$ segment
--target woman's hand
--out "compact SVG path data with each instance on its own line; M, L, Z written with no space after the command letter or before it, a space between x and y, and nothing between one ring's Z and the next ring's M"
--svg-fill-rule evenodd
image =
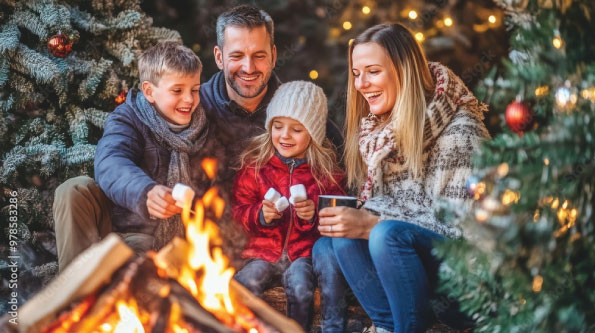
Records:
M147 201L146 203L148 210L149 215L158 218L162 219L166 219L176 214L181 213L182 210L183 209L175 205L176 201L171 195L172 189L162 185L155 185L147 194Z
M359 238L368 239L371 230L379 221L379 217L374 215L365 209L357 209L349 207L329 207L322 209L319 213L319 230L321 235L330 237Z
M294 204L294 208L298 217L304 220L308 221L312 219L314 217L315 213L315 205L313 201L309 199Z
M264 219L267 224L271 223L273 221L272 220L276 219L281 218L282 214L278 212L273 202L267 200L263 200L262 203L263 203L262 210Z

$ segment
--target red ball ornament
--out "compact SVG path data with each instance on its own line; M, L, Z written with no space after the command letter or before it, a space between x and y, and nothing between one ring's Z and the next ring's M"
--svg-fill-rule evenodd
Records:
M533 116L529 103L522 101L514 101L507 106L505 116L506 123L509 128L517 134L521 134L530 128L532 124Z
M47 47L50 53L56 57L63 58L69 55L72 49L72 41L65 35L60 33L53 36L48 40Z
M126 90L122 90L120 94L115 98L115 102L119 105L125 102L127 94L127 92Z

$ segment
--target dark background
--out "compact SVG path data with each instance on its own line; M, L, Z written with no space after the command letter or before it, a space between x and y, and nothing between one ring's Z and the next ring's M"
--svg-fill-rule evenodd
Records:
M421 1L390 1L290 0L274 1L270 0L254 1L225 0L221 1L201 0L145 0L141 6L154 20L154 25L175 29L181 33L184 43L196 51L204 63L203 82L218 70L213 59L213 51L216 41L215 24L217 16L224 11L238 4L251 4L263 9L271 15L275 23L275 39L278 56L275 71L283 81L298 80L310 80L309 72L316 69L319 77L313 81L324 89L328 97L330 116L342 126L344 117L345 91L347 79L347 47L349 40L375 24L396 21L405 23L415 32L423 32L425 39L422 44L430 61L438 61L450 67L472 89L507 52L508 46L506 30L503 21L503 14L490 0L468 1L451 0ZM498 130L499 119L494 115L485 119L491 133ZM454 24L450 27L443 26L445 17L451 17ZM352 28L346 31L342 26L345 21L351 22ZM414 21L407 14L414 9L418 15ZM369 15L362 12L364 5L370 8ZM489 22L490 14L496 18L495 24Z

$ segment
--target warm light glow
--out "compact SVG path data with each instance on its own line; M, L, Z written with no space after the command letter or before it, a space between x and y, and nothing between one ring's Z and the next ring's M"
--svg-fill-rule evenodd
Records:
M258 333L258 330L254 328L251 328L249 331L249 333Z
M418 40L420 42L424 41L425 38L423 33L421 32L417 32L415 35L416 40Z
M352 27L352 23L349 21L345 21L343 24L343 29L348 30L350 30Z
M217 160L214 158L205 158L201 163L201 165L203 169L207 175L210 180L214 179L216 175L217 171Z
M415 10L411 10L410 12L409 10L408 16L411 20L415 20L418 16L417 12Z
M535 89L535 95L538 97L544 96L548 94L549 92L549 87L547 86L540 86Z
M548 158L544 158L544 163L547 167L550 163L550 162Z
M533 221L536 222L539 220L540 216L540 214L539 209L536 209L533 217Z
M329 29L329 34L331 37L335 38L339 37L341 33L340 29L335 27L336 28L333 28Z
M502 163L498 166L497 171L497 173L499 177L503 177L507 175L509 171L509 165L506 163Z
M489 212L483 209L479 208L475 210L475 216L477 221L480 222L485 222L489 217Z
M367 15L370 14L371 10L370 7L366 6L363 6L362 8L362 12Z
M353 38L349 40L348 45L351 46L352 42L353 44L354 39Z
M453 19L449 17L446 17L444 20L444 25L448 27L452 26L453 24Z
M557 36L558 37L554 37L554 39L552 41L553 46L558 49L560 49L562 46L563 42L561 38Z
M581 92L581 96L585 99L589 100L593 103L595 103L595 87L590 87L592 88L584 89Z
M537 293L541 291L543 283L543 279L540 275L536 275L538 276L535 276L532 285L532 290Z
M310 79L315 80L319 77L319 75L318 71L314 70L311 70L309 73L309 75Z
M486 185L483 181L478 183L473 187L472 185L471 191L472 189L472 193L474 193L474 199L476 200L480 199L483 194L484 194L486 190Z
M497 20L496 17L497 16L491 15L490 15L488 19L488 20L490 24L495 24Z
M553 209L557 209L559 205L559 199L557 198L552 202L551 207Z
M503 205L507 205L507 206L513 203L517 204L520 197L520 193L507 189L503 194L501 200Z

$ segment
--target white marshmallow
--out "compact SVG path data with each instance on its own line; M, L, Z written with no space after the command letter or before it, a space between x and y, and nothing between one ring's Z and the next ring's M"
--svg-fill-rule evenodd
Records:
M275 203L281 196L282 195L273 188L269 188L264 197L264 199Z
M275 202L275 206L278 212L282 212L283 211L289 207L289 203L287 198L284 196L280 198Z
M298 184L290 187L290 191L291 195L289 199L289 202L293 205L297 202L299 202L307 200L307 195L305 186L302 184Z
M194 190L188 186L180 183L177 183L174 187L172 191L172 196L176 201L176 206L183 208L186 201L188 201L192 202L193 199L195 194Z

